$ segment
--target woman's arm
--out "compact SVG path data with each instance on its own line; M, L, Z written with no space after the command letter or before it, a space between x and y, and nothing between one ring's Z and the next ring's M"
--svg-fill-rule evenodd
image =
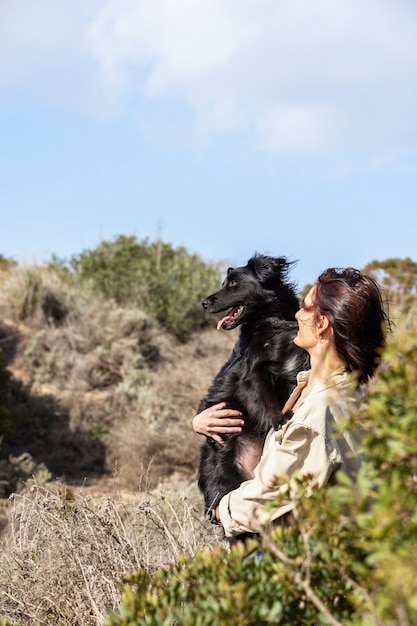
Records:
M202 411L193 418L193 428L196 433L210 437L222 445L224 443L220 435L222 434L241 433L244 422L241 412L233 409L227 408L227 403L223 402L212 406Z

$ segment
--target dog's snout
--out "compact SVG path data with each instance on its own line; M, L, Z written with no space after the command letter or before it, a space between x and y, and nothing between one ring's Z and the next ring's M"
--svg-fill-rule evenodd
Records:
M209 307L210 302L209 298L204 299L201 303L201 304L205 310L206 309Z

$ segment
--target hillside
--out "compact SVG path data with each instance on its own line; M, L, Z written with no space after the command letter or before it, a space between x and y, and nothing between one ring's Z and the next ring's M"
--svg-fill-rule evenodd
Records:
M4 280L0 306L0 344L7 369L11 375L6 406L12 411L12 433L5 441L7 455L0 463L0 488L3 498L22 487L33 474L40 483L58 481L64 484L107 495L116 489L125 492L139 490L145 481L152 488L162 481L195 482L200 438L193 433L190 422L199 400L222 363L228 356L236 337L233 333L217 333L214 318L211 327L193 333L186 342L175 339L152 316L133 306L118 306L114 301L65 285L56 274L32 268L17 268ZM38 296L23 316L17 309L18 296L36 281Z
M325 490L311 490L308 476L293 483L296 514L289 525L273 529L264 536L260 560L258 543L227 548L218 527L206 522L196 482L200 437L192 432L190 422L198 402L237 338L233 333L216 333L214 319L203 319L195 293L209 291L201 265L197 282L193 273L186 277L187 256L182 255L184 282L179 290L174 263L166 263L159 277L137 257L118 285L121 270L138 249L128 239L129 253L113 265L108 263L108 248L86 256L88 273L82 278L56 263L49 267L0 266L0 344L5 363L0 365L0 502L5 530L0 539L0 625L5 626L75 626L163 624L235 623L237 616L242 624L351 624L355 626L403 625L416 623L417 539L416 515L417 489L417 351L416 306L417 265L409 259L391 259L368 266L388 290L393 325L378 376L368 388L362 409L349 417L352 430L360 423L364 462L354 488L347 478Z

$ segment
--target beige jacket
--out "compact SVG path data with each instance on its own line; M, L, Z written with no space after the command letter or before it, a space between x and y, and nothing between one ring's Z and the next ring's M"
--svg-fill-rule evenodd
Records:
M277 488L272 488L276 477L284 475L289 477L298 470L300 475L314 475L317 486L324 486L335 471L341 468L352 477L360 467L360 458L357 453L357 443L349 431L334 432L334 424L347 418L359 398L359 394L353 391L352 378L342 369L338 369L323 383L313 388L295 411L292 418L277 431L271 430L266 439L261 458L254 472L254 478L243 483L239 487L222 498L219 507L219 516L227 537L231 537L240 533L257 531L260 524L265 524L280 517L294 508L294 503L289 500L272 513L264 510L263 505L271 501L279 494L285 494L289 488L286 483ZM310 372L301 372L298 376L298 384L286 405L285 409L290 409L294 404L302 389L307 383Z

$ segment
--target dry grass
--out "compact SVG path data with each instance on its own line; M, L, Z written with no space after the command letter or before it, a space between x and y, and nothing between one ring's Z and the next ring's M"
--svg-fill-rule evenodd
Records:
M119 586L124 574L140 567L152 572L174 562L181 552L192 553L219 540L218 531L204 520L202 498L196 485L200 437L192 432L191 419L211 380L229 354L237 337L235 333L218 333L213 329L199 332L186 343L179 343L162 331L150 317L134 309L122 308L60 282L56 276L30 268L15 268L3 281L0 296L0 339L9 371L13 374L8 403L19 419L8 456L0 463L0 489L1 493L0 526L4 526L0 551L0 617L8 617L21 626L86 626L103 624L107 608L115 608L119 601ZM99 491L99 498L87 494Z
M131 487L136 486L138 474L152 462L149 472L151 484L155 485L161 477L168 477L177 472L189 480L196 480L199 452L202 441L200 436L194 434L191 427L191 422L201 397L203 397L214 375L231 351L236 335L228 334L219 335L216 330L208 330L200 333L186 344L175 346L171 354L161 362L156 371L151 373L151 380L147 388L138 387L132 391L130 408L123 413L125 419L119 419L110 430L111 445L108 449L108 461L111 467L117 467L118 475L122 483ZM121 398L126 409L126 394ZM126 450L130 457L126 463Z
M86 478L117 472L118 478L128 488L135 488L143 469L150 467L149 483L155 487L161 479L178 473L195 480L200 441L191 430L191 419L212 378L231 351L235 338L232 333L219 335L214 329L198 333L186 343L179 343L160 329L151 317L134 308L123 308L89 293L87 285L75 287L62 281L56 274L31 267L17 267L4 279L0 296L0 316L4 321L0 328L9 369L14 375L10 404L20 421L13 449L14 457L28 451L36 461L45 464L55 478L68 482L82 484Z
M33 486L26 495L15 495L8 531L3 540L0 562L0 614L26 626L48 625L75 626L103 625L108 608L117 608L120 598L119 585L125 573L141 568L151 572L174 563L180 553L187 553L193 555L195 551L218 542L217 531L202 521L202 514L193 489L176 492L149 492L126 501L122 497L94 499L63 490L60 495L38 486Z

